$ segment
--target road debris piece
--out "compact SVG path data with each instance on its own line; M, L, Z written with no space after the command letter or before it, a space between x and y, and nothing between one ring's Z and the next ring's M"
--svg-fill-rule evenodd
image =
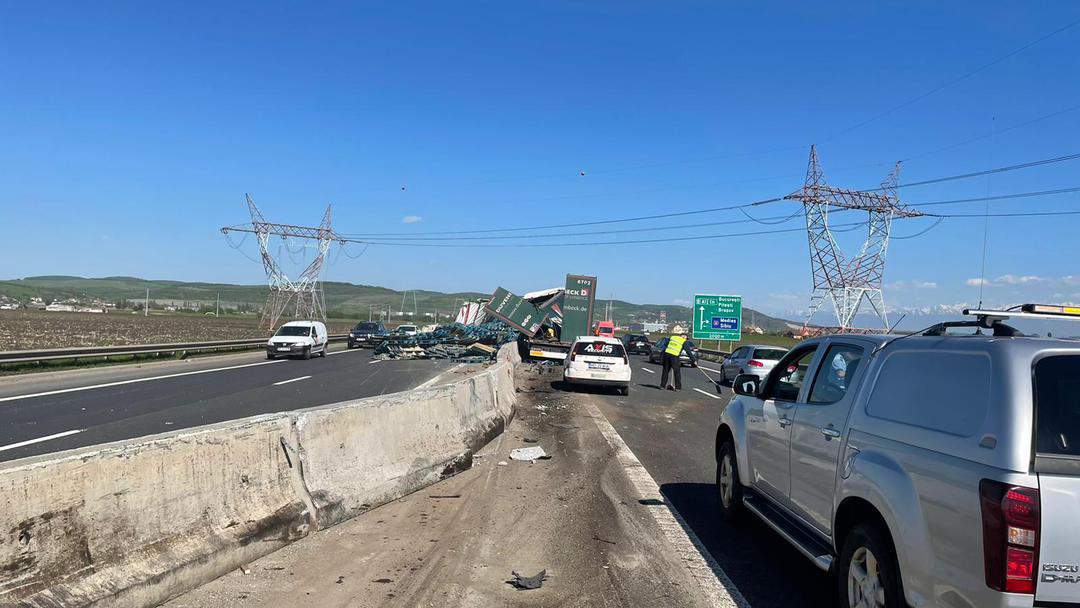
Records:
M513 579L507 582L520 590L529 590L541 588L543 581L546 580L546 568L533 576L523 576L515 571L511 572Z
M438 326L432 332L423 332L412 336L392 334L384 341L373 348L373 356L377 359L442 359L465 363L482 363L492 361L501 345L516 341L519 333L501 321L496 320L477 325L467 325L456 323Z
M539 459L549 459L550 457L541 446L532 446L530 447L512 449L509 456L512 460L527 461L533 461Z

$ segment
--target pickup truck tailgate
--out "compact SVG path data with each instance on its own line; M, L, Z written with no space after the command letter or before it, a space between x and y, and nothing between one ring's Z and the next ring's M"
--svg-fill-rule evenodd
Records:
M1035 597L1037 602L1058 602L1080 605L1080 476L1058 475L1040 473L1041 531L1038 572Z

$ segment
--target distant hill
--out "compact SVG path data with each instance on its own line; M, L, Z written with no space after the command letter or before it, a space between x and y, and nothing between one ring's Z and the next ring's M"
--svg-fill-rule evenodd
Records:
M50 275L0 281L0 294L25 302L32 297L40 297L47 302L69 298L96 299L108 302L141 301L149 288L151 301L163 302L213 305L218 296L225 307L260 307L266 300L267 289L265 285L245 285L141 279L134 277L114 277L88 278L72 276ZM490 297L490 292L469 292L447 293L424 290L403 292L383 287L339 282L323 282L323 289L329 316L336 318L367 318L370 309L401 311L404 298L404 311L411 312L414 308L421 314L438 310L444 313L457 308L462 301ZM674 305L636 304L615 299L611 303L612 316L620 322L628 320L655 320L663 310L669 321L689 320L690 307ZM784 332L787 322L744 307L745 324L755 323L767 332ZM597 304L597 315L604 315L608 300L599 300Z

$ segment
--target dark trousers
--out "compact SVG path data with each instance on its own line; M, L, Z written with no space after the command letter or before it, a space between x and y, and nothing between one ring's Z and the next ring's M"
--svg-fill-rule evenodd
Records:
M669 372L674 371L674 386L677 390L681 390L681 363L678 355L674 355L667 353L663 353L662 364L661 388L667 388L668 382Z

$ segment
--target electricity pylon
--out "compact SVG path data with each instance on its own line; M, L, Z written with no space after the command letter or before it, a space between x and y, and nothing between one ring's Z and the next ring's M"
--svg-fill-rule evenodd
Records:
M784 198L802 202L805 211L813 284L809 310L804 327L827 300L832 303L840 331L848 330L863 300L867 301L886 330L889 326L882 291L885 261L893 218L899 217L917 217L923 214L899 202L897 191L900 162L896 164L878 191L858 191L831 187L826 182L815 149L812 145L804 187ZM839 211L865 211L867 215L867 236L858 253L849 261L837 243L829 225L829 213Z
M260 326L274 330L283 316L299 319L316 319L325 321L326 317L323 292L319 279L327 252L334 241L345 242L332 230L332 207L328 205L319 227L307 227L267 222L249 195L245 195L251 219L251 225L227 227L221 229L222 233L243 232L255 234L259 244L262 261L269 286L269 295L264 308ZM278 236L284 239L296 238L316 241L316 255L296 280L291 280L271 254L269 248L271 236Z

